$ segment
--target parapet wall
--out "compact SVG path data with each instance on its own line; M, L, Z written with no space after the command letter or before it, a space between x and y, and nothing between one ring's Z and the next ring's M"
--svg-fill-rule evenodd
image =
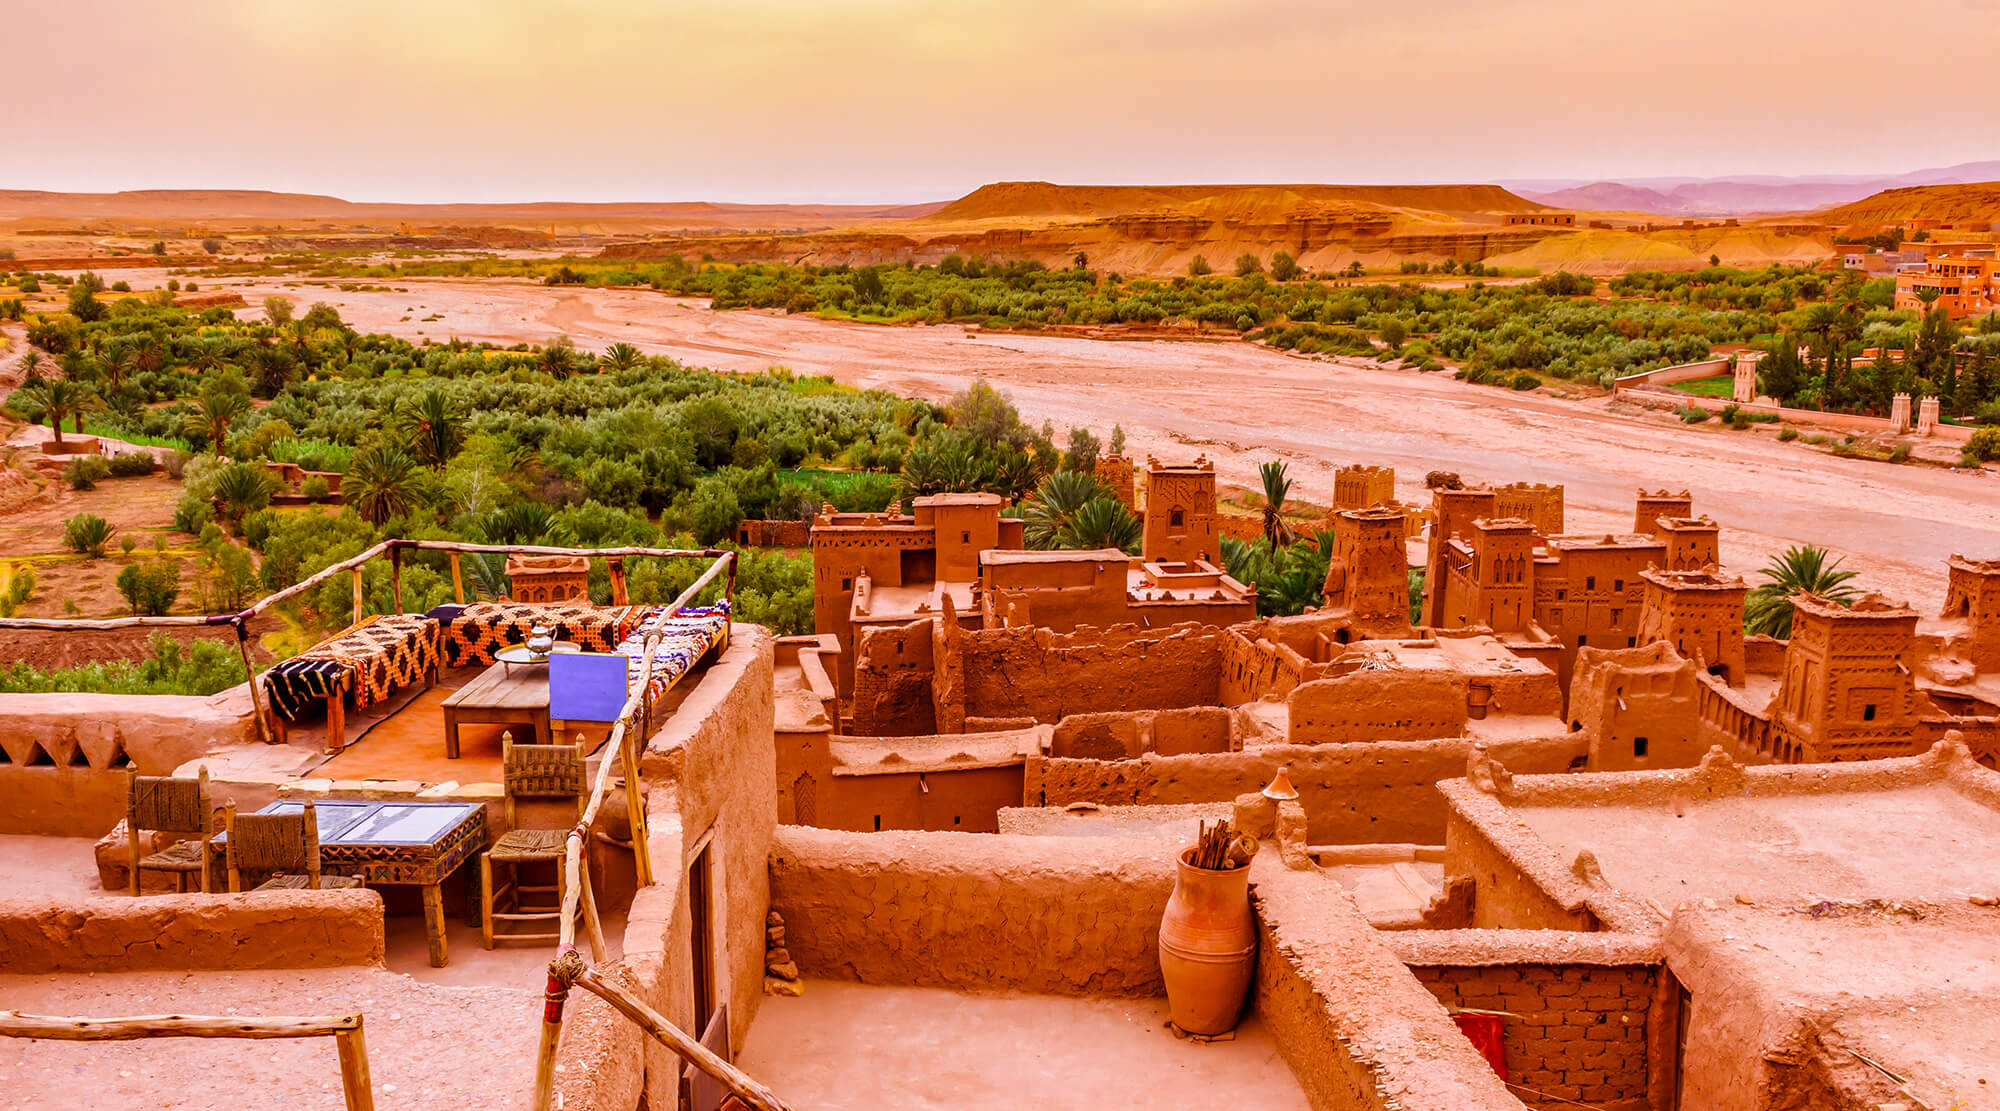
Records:
M966 718L1029 719L1049 724L1073 714L1218 705L1222 629L1211 625L1185 624L1162 630L1125 625L1104 629L1085 627L1063 634L1033 627L963 631L963 650Z
M332 891L272 891L234 895L104 896L60 903L38 900L0 900L0 974L93 973L190 970L197 971L382 965L384 958L384 906L379 894L365 889Z
M209 697L67 693L0 695L0 829L0 833L97 837L124 816L128 769L135 766L142 774L163 776L213 750L253 743L256 736L247 686L238 686Z
M642 759L650 850L655 883L636 892L628 913L621 957L600 967L603 974L627 987L684 1030L696 1030L691 967L692 908L687 883L689 867L704 847L708 854L716 1000L728 1007L732 1045L741 1046L762 997L769 873L766 864L775 827L775 756L773 750L773 648L767 629L734 624L728 646L684 701L647 741ZM568 1111L632 1111L644 1096L647 1107L676 1107L682 1061L592 994L577 989L570 993L557 1060L556 1103Z
M1475 741L1462 738L1430 741L1359 743L1327 746L1269 745L1236 752L1107 760L1029 757L1023 792L1027 805L1063 806L1080 801L1110 806L1217 802L1261 789L1284 764L1309 816L1308 839L1317 844L1388 843L1441 844L1445 839L1447 806L1434 784L1463 775ZM1510 768L1555 773L1564 771L1584 750L1576 737L1563 735L1490 744L1491 754Z
M1262 942L1253 986L1255 1007L1316 1111L1402 1111L1449 1108L1453 1111L1521 1111L1524 1107L1386 943L1396 935L1376 932L1345 892L1315 873L1286 871L1261 857L1253 863L1252 892Z
M1079 995L1151 996L1163 993L1157 957L1157 927L1175 879L1171 845L1151 841L952 833L858 833L780 826L770 861L772 905L785 919L789 951L806 975L873 983Z
M1055 725L1047 751L1055 757L1106 760L1132 759L1148 753L1163 755L1226 752L1240 746L1231 711L1221 707L1192 707L1174 710L1115 712L1069 715Z

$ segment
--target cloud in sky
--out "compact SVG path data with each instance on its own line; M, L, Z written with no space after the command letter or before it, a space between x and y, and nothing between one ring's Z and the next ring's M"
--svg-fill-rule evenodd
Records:
M993 179L1046 179L1070 182L1463 181L1507 178L1892 171L2000 156L2000 101L1989 86L2000 30L1988 0L1909 0L1893 7L1840 0L1674 0L1649 7L1591 0L1234 0L216 0L92 5L0 0L16 106L0 121L0 187L87 190L156 187L254 187L331 193L359 200L902 200L946 198Z

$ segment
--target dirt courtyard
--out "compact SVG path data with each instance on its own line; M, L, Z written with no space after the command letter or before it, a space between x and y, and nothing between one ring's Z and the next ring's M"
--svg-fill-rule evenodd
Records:
M0 976L0 998L10 1008L43 1015L109 1017L162 1013L264 1016L362 1014L377 1107L515 1110L526 1105L531 1092L541 989L441 987L375 968L334 969L248 972L155 972L90 975ZM0 1039L0 1109L146 1108L173 1111L260 1107L336 1111L344 1107L333 1039L244 1040L183 1038L99 1043Z
M1176 1039L1166 1027L1166 1000L1082 999L1033 995L971 995L940 989L874 986L835 981L811 981L803 997L766 999L736 1063L796 1107L828 1111L984 1111L988 1109L1092 1107L1108 1111L1148 1111L1208 1106L1284 1111L1306 1108L1306 1099L1255 1013L1248 1015L1233 1041L1200 1045Z
M206 282L203 288L240 292L255 309L266 295L283 294L302 307L326 300L357 328L415 338L544 343L560 333L588 351L621 341L695 365L745 372L777 366L941 401L981 374L1005 391L1031 421L1089 425L1103 435L1121 423L1134 456L1186 457L1203 451L1216 461L1225 482L1254 487L1256 464L1274 457L1290 461L1298 497L1329 503L1336 467L1357 462L1394 465L1403 499L1428 504L1422 476L1433 468L1460 472L1471 480L1563 483L1570 531L1588 533L1629 530L1637 488L1691 488L1697 509L1720 522L1725 563L1748 574L1791 543L1820 543L1845 554L1861 585L1934 612L1942 602L1946 555L2000 556L2000 475L1834 457L1798 443L1781 444L1766 426L1742 433L1611 411L1608 401L1576 401L1465 384L1441 375L1383 370L1369 363L1316 360L1240 342L1114 341L969 331L959 326L881 327L764 311L715 312L702 302L641 290L583 289L509 280L398 279L344 292L337 281L259 277ZM135 289L164 281L164 273L134 271Z

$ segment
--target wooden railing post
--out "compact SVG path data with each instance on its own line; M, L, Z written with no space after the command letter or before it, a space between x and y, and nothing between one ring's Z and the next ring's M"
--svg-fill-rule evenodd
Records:
M356 566L351 570L352 590L352 602L353 624L359 625L364 618L365 607L364 592L364 580L362 566Z
M455 602L462 605L466 602L463 582L461 562L461 553L454 551L449 553L450 565Z
M335 1037L347 1111L373 1111L372 1086L367 1058L365 1042L360 1016L356 1016L357 1020L353 1029L336 1032Z

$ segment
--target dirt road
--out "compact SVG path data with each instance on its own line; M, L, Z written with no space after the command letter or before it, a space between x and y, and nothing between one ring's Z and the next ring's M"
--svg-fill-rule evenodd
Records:
M1470 479L1564 484L1571 532L1628 531L1638 487L1689 487L1697 509L1722 523L1725 563L1747 574L1790 543L1816 542L1844 552L1864 585L1932 613L1942 602L1946 554L2000 555L2000 476L1832 457L1798 444L1779 444L1769 430L1736 432L1611 412L1606 402L1576 402L1468 385L1445 378L1302 358L1240 342L1112 341L969 332L956 326L886 328L763 312L714 312L701 303L643 291L574 289L506 281L398 280L392 292L343 292L333 283L238 279L203 287L239 289L253 307L274 292L298 302L329 301L356 327L413 338L544 342L562 333L587 350L622 341L696 365L743 371L775 366L940 400L980 374L1004 389L1031 420L1087 424L1103 434L1122 423L1135 453L1182 457L1204 450L1228 481L1252 486L1258 461L1289 459L1299 495L1329 502L1335 467L1356 462L1394 465L1403 498L1427 503L1420 481L1429 469L1457 470Z

